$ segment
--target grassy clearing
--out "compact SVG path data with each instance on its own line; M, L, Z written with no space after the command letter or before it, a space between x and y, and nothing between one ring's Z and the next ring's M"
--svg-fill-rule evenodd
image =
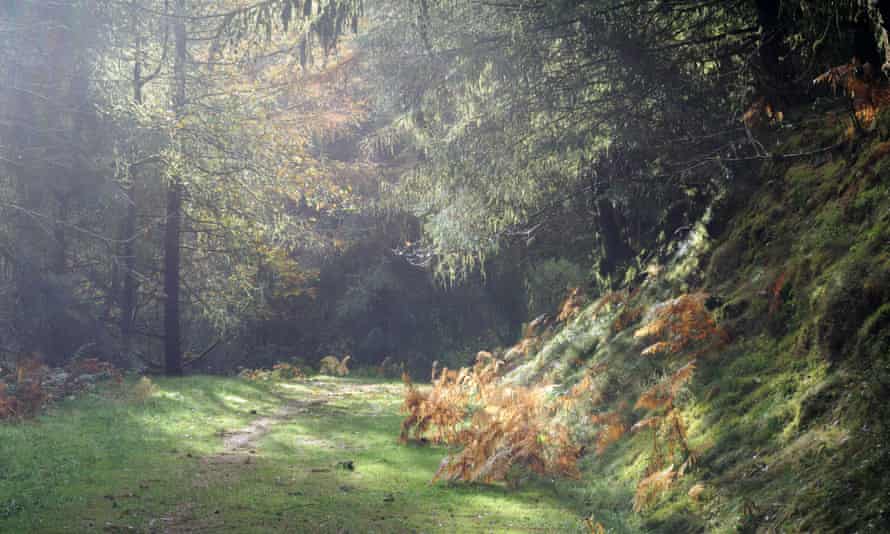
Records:
M156 380L160 390L145 403L128 400L125 388L63 402L34 422L0 426L0 532L140 531L151 532L225 531L230 532L440 532L582 532L579 515L555 484L534 480L513 491L499 486L451 486L428 484L446 450L397 445L401 385L358 380L322 378L301 383L257 384L238 379L191 377ZM278 412L271 423L257 430L236 450L225 444L234 431ZM352 462L353 470L337 466L339 462Z

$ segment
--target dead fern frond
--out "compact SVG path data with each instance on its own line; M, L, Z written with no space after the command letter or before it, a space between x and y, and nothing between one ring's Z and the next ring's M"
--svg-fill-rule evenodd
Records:
M678 478L683 477L684 475L695 467L698 461L698 456L695 452L690 451L687 458L681 465L678 471Z
M484 399L482 409L476 409L469 421L451 436L450 443L462 445L461 451L446 458L433 480L458 480L491 482L505 479L513 465L520 465L537 473L578 477L577 461L582 449L574 443L567 426L553 423L554 405L548 401L545 388L528 388L524 387L496 388L483 383L473 398Z
M588 531L588 534L606 534L606 530L604 526L600 522L596 522L592 516L584 519L584 524Z
M657 318L634 332L634 338L642 339L661 336L664 332L668 325L668 320L663 317L657 317Z
M655 410L663 408L669 405L672 401L669 391L664 382L659 382L649 388L642 393L635 404L634 409L638 409Z
M641 355L647 357L651 356L655 356L666 353L670 352L672 348L672 343L665 341L659 341L649 346L642 351L641 350Z
M340 359L333 355L329 355L322 358L319 362L319 373L325 375L334 376L338 374L338 369L340 365Z
M635 409L661 410L663 415L651 415L638 422L632 427L632 431L636 432L646 429L652 430L652 450L650 454L648 470L649 474L659 472L666 461L675 458L676 448L680 448L684 460L676 476L682 476L695 462L694 455L689 449L685 425L680 411L674 407L675 400L685 384L693 377L695 369L695 360L684 365L672 374L665 377L643 392L635 405ZM635 497L635 510L637 507L637 497L644 502L649 498L647 491Z
M687 494L693 502L699 502L703 493L705 492L705 485L701 483L697 483L691 487Z
M782 292L786 284L788 276L788 271L786 270L781 272L774 282L770 285L769 290L770 298L769 313L772 317L778 311L782 303Z
M33 417L42 409L44 405L50 398L38 380L26 380L16 386L17 414L22 417Z
M570 290L569 294L560 307L560 311L557 317L557 322L565 322L577 314L586 299L581 290L582 289L576 287Z
M684 385L690 381L694 374L696 367L696 360L692 360L677 370L669 379L671 402L676 397Z
M628 293L625 291L615 291L606 294L599 299L596 304L591 310L590 314L591 318L596 318L605 307L624 303L628 301L629 297Z
M18 400L13 396L8 395L8 385L4 382L0 382L0 419L9 419L17 416L18 412Z
M525 328L522 337L525 339L539 337L544 329L552 323L552 317L548 314L545 313L532 320Z
M662 493L670 488L676 477L676 473L674 470L674 464L662 470L654 472L639 482L636 491L633 502L633 511L638 512L643 510L653 503L658 497Z
M30 357L24 358L19 360L16 365L16 383L19 384L36 377L44 367L39 356L35 355Z
M784 117L783 112L776 110L773 104L768 101L765 97L760 97L753 102L745 112L742 118L742 122L750 129L782 122Z
M596 425L601 425L602 427L596 438L596 453L601 456L610 445L618 441L627 431L627 427L622 409L598 414L591 416L591 422Z
M351 359L351 355L346 355L338 364L336 367L336 374L339 376L345 376L349 374L348 363Z
M537 349L541 344L541 337L526 337L522 339L515 345L507 350L504 357L505 360L513 360L522 357L526 357L537 350Z
M715 320L705 305L708 295L704 293L697 293L683 295L656 308L653 318L645 325L635 331L634 338L658 340L642 351L643 355L648 356L665 353L678 353L695 348L693 355L701 354L714 349L726 342L727 338L726 333L718 327Z
M629 308L625 307L616 318L611 327L611 331L616 334L623 331L639 320L642 316L644 312L644 307L637 307Z
M663 417L659 416L651 416L641 420L635 424L630 428L633 433L646 429L656 429L660 427L663 421Z
M856 120L863 124L868 125L872 123L881 109L890 105L890 89L883 84L881 79L876 75L874 66L869 63L862 64L860 60L854 57L850 63L832 68L813 80L814 85L829 85L834 93L839 93L838 89L843 88L845 93L849 97Z
M158 388L149 377L143 376L133 387L130 393L133 401L139 403L143 403L158 392Z

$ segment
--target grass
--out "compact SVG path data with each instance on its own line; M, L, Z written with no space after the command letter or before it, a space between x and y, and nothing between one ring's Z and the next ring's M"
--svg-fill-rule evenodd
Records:
M514 491L502 486L429 484L446 450L440 448L397 445L401 385L366 380L321 378L299 383L254 383L237 379L198 376L180 379L157 379L158 391L144 403L129 399L126 392L133 384L62 402L34 421L0 426L0 532L138 531L291 532L581 532L583 527L577 511L570 507L555 484L535 479ZM290 406L288 417L277 417L242 450L226 450L225 436L261 417L274 415L283 406ZM339 462L352 462L354 470L337 467Z

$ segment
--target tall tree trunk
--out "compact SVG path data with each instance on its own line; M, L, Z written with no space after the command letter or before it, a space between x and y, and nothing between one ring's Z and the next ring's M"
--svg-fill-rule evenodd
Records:
M166 223L164 243L165 262L164 281L166 299L164 324L165 334L165 359L166 375L182 375L183 367L180 334L180 308L179 304L180 286L180 247L182 216L182 199L183 189L181 177L173 175L168 182ZM185 67L186 57L186 28L185 24L186 0L176 0L174 29L175 47L174 70L174 109L177 123L183 118L185 109L186 87Z
M604 277L609 277L617 272L617 268L633 256L633 252L622 237L622 226L619 219L619 215L609 200L601 196L596 200L597 220L602 246L602 257L600 265L600 274Z
M771 100L788 98L793 92L793 83L794 74L790 62L786 60L790 55L790 51L785 41L787 30L782 20L780 3L773 0L756 0L756 6L761 35L758 47L761 73L757 81L760 91Z
M119 326L121 334L123 356L128 357L132 346L133 330L137 300L136 277L135 236L137 217L136 189L138 165L131 165L129 171L129 183L126 189L126 212L121 231L121 255L124 264L122 290L120 297L120 308L121 312ZM143 104L142 42L138 19L138 15L134 14L133 19L136 36L135 58L133 72L133 94L134 102L138 105ZM133 150L133 155L138 154L138 150Z
M121 252L123 260L123 271L120 307L121 313L119 326L121 333L123 355L128 354L132 345L133 327L135 316L137 290L135 272L136 267L135 244L134 238L136 229L137 207L135 196L135 185L133 181L135 177L131 174L131 183L127 189L127 210L123 224L121 235L123 242Z

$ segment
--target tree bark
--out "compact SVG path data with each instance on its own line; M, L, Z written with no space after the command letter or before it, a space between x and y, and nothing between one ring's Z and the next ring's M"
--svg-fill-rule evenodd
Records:
M123 355L128 356L132 346L133 330L137 300L136 278L135 235L138 210L135 196L137 179L138 167L131 165L129 171L129 183L126 189L126 212L121 231L121 255L124 264L122 288L120 298L120 308L121 312L119 324ZM142 91L144 83L142 75L142 42L138 15L134 12L133 16L134 30L136 37L135 57L133 72L133 94L134 102L140 106L143 102L143 96ZM133 155L139 152L133 149Z
M183 366L180 335L180 245L181 235L183 186L181 176L175 175L170 178L168 185L166 219L164 244L165 262L164 278L165 296L165 316L164 320L165 338L165 371L167 375L183 375ZM175 47L174 70L174 110L178 124L183 117L185 109L186 89L185 64L186 60L186 29L185 24L186 0L176 0L174 29Z
M781 8L780 3L773 0L756 0L756 6L761 35L758 48L761 72L757 82L762 93L771 99L788 97L792 93L793 79L793 72L789 62L784 60L791 55L785 40L786 34L786 28L781 19Z
M607 277L615 273L620 265L632 256L632 251L622 237L622 226L619 217L610 200L601 196L596 201L597 219L602 245L602 259L600 265L600 275Z

